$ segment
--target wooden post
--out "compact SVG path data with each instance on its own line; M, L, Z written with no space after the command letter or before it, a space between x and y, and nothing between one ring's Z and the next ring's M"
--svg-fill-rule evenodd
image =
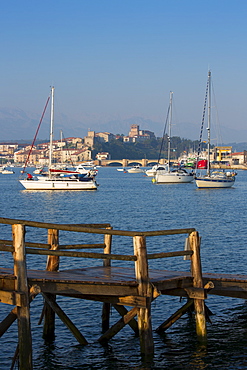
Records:
M19 349L19 354L20 370L32 370L32 343L31 332L30 317L29 296L29 292L27 278L26 260L25 251L25 244L24 240L25 236L25 226L20 224L12 224L13 245L15 250L13 254L14 262L14 274L16 277L15 290L24 294L24 299L21 305L17 307L18 327Z
M50 244L50 250L58 250L59 248L59 230L53 229L48 229L48 244ZM48 256L47 261L46 270L49 271L58 271L59 267L59 256Z
M44 302L44 320L43 333L43 337L45 340L50 341L54 340L55 336L55 313L51 306L46 303L48 302ZM59 248L59 230L53 229L48 229L48 244L50 244L50 250L58 250ZM59 267L59 256L48 256L47 261L46 270L49 271L58 271ZM52 294L47 294L48 298L52 301L56 302L56 295Z
M110 303L103 303L102 312L102 333L104 333L109 329L110 323L110 310L111 306ZM106 234L104 236L104 242L105 246L104 251L105 254L109 254L111 253L112 235ZM106 267L110 266L111 264L111 260L107 259L104 259L103 262L103 266ZM107 229L112 229L112 227L107 227Z
M200 239L198 233L195 231L190 234L189 239L190 247L193 252L191 259L191 270L193 278L193 286L196 288L203 288L202 272L200 254ZM206 344L207 338L206 320L205 311L205 305L203 299L194 299L194 304L196 324L196 330L199 341Z
M144 236L134 236L133 240L134 244L134 253L138 259L135 263L135 269L136 279L138 283L138 292L140 296L147 297L147 303L145 308L138 308L138 322L140 342L140 347L142 356L147 357L154 355L154 348L152 331L151 318L151 305L152 291L151 286L149 281L148 268L148 264L146 246L146 240Z

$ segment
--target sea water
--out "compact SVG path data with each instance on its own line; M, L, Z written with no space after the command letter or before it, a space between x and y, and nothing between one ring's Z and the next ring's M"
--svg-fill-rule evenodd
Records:
M54 191L25 191L18 181L20 169L15 169L15 175L0 175L1 203L1 217L56 223L110 223L114 229L147 231L151 230L189 228L195 227L201 237L201 255L203 272L247 274L246 227L247 172L239 171L233 188L225 189L197 189L195 183L183 184L155 184L143 174L131 174L117 171L116 168L100 168L97 180L100 185L97 191ZM97 341L101 334L101 303L61 297L56 298L59 304L89 342L88 346L81 346L59 319L56 319L56 336L54 342L46 343L42 338L42 325L37 325L42 312L43 300L39 295L31 305L31 320L33 344L33 359L34 369L113 369L223 369L247 369L247 306L245 300L209 295L206 302L213 314L207 326L208 334L208 344L206 348L199 345L196 339L194 318L186 314L161 336L154 330L183 304L178 297L160 296L152 303L152 323L154 334L155 356L151 363L142 362L139 351L139 340L128 326L123 329L105 346L100 345ZM0 370L9 369L18 340L17 333L17 322L1 337ZM182 250L184 245L184 234L177 239L170 237L159 237L147 238L148 252ZM180 257L153 262L153 267L183 269L189 268L189 262ZM113 236L113 253L133 254L132 238L122 238L118 243ZM47 242L47 230L29 228L26 237L29 241ZM28 255L28 263L30 267L45 268L45 259ZM73 240L61 231L62 243L81 243L84 236L73 233ZM60 268L81 267L82 261L63 259ZM11 227L7 225L0 225L1 239L11 239ZM9 266L12 262L8 253L1 252L1 267ZM13 307L0 303L0 319L1 321ZM112 308L111 317L111 325L119 320L119 314ZM94 236L93 241L102 242L102 236Z

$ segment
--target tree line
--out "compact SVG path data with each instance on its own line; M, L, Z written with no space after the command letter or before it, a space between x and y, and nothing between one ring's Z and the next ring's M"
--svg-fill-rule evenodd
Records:
M138 141L134 143L130 142L123 142L122 136L118 139L113 139L108 142L101 142L99 141L95 142L93 152L93 158L95 158L95 155L100 152L108 152L112 159L116 160L125 158L132 159L141 159L146 158L150 159L167 158L168 137L166 136L163 138L155 138L149 139L142 141ZM193 141L188 139L184 139L176 136L171 138L171 159L176 159L184 153L197 152L199 144L199 140Z

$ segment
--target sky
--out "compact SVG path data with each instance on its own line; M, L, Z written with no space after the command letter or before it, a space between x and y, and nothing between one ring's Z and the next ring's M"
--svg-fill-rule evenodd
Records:
M99 122L114 119L123 119L135 116L153 120L164 124L171 90L174 94L174 121L186 124L198 124L198 138L202 115L208 68L212 73L213 89L215 94L219 123L224 127L236 130L246 130L247 70L247 0L241 0L89 0L44 0L40 1L28 0L9 0L1 2L0 23L1 54L0 63L0 108L16 108L41 115L46 100L50 91L50 86L55 85L55 111L87 124L93 118ZM242 141L247 141L247 132Z

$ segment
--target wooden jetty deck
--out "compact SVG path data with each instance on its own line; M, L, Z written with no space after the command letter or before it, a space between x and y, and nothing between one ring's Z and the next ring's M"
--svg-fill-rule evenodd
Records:
M14 306L7 317L0 323L0 336L2 336L16 319L18 320L18 354L20 369L32 369L32 343L30 321L30 304L39 293L43 295L45 302L43 312L43 336L47 339L54 339L55 321L56 313L73 334L80 344L87 345L87 340L71 321L66 314L59 306L56 301L57 295L102 302L102 328L98 340L102 343L109 340L128 324L140 338L140 351L142 356L153 356L154 350L151 317L151 303L161 295L173 295L187 298L187 302L176 312L156 329L157 332L162 332L172 325L176 320L193 307L195 314L197 336L199 341L205 344L207 335L206 324L206 311L205 298L210 294L242 298L247 299L247 276L222 274L202 273L200 255L200 238L195 229L162 230L145 232L135 231L113 230L110 224L72 225L53 224L30 221L0 218L0 224L10 225L12 229L12 240L0 240L0 251L13 253L13 268L0 267L0 301ZM169 252L149 253L146 243L146 237L156 237L185 234L187 242L186 250ZM150 268L148 261L179 256L190 260L190 271L174 271ZM104 242L95 244L91 243L63 245L59 239L59 230L81 233L85 235L102 234ZM113 236L129 237L133 238L133 254L112 254L112 242ZM71 258L78 258L86 260L91 259L95 260L96 265L70 269L59 270L60 258ZM30 227L48 229L48 239L47 244L25 240L26 230ZM45 270L27 269L27 259L29 254L35 255L39 258L46 255L47 261ZM120 315L120 320L110 326L110 310L113 306ZM112 266L112 260L125 262L123 266ZM96 249L103 249L102 253L90 251ZM130 263L130 267L126 267L126 262Z

